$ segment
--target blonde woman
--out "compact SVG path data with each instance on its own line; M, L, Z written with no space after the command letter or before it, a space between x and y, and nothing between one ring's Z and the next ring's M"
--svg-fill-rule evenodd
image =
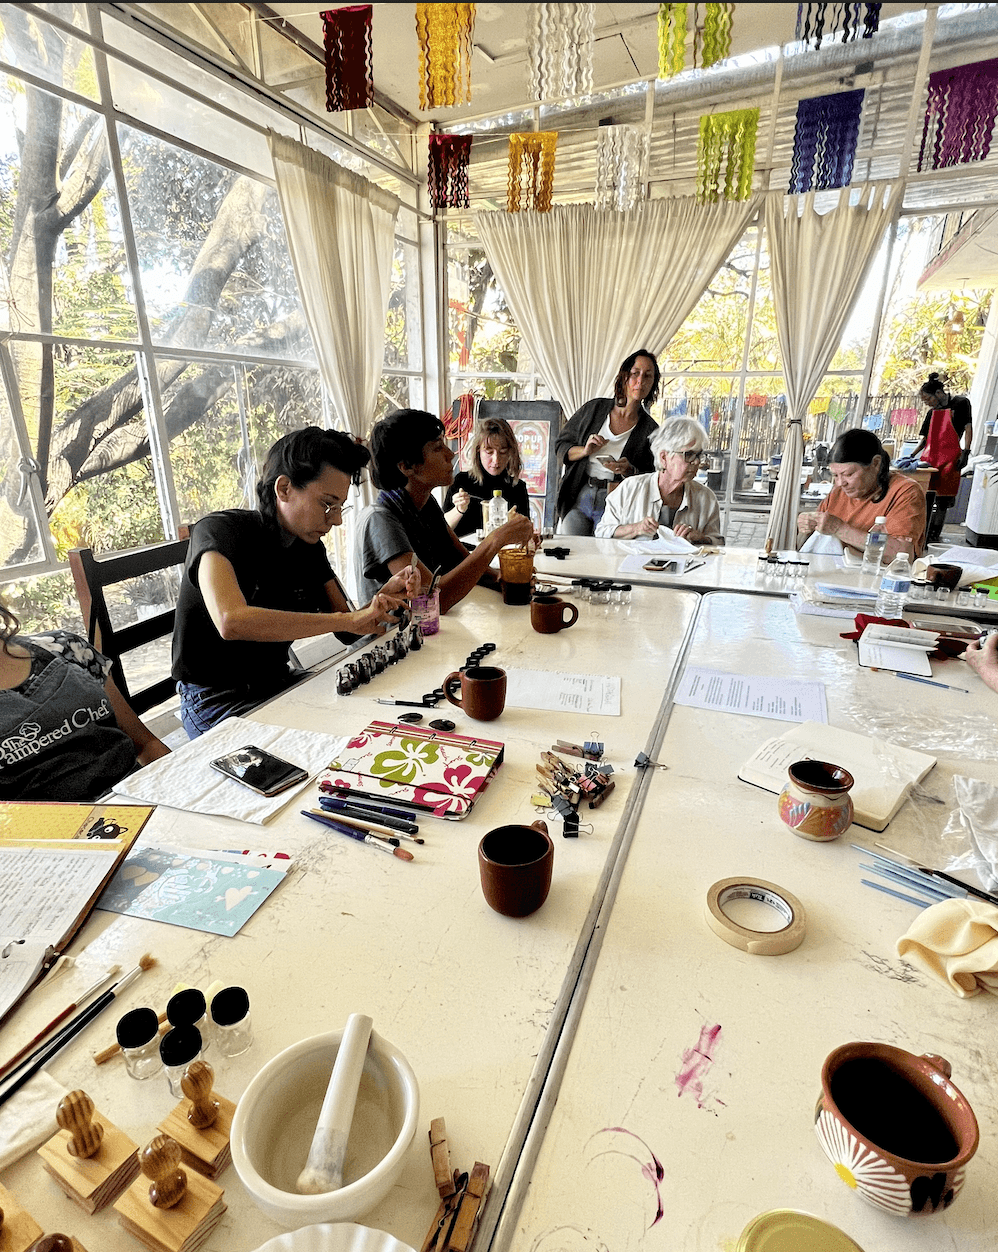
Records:
M469 470L456 475L445 496L444 509L446 521L458 536L475 533L483 527L483 510L498 490L509 506L525 517L530 517L529 499L525 482L521 479L522 463L518 442L510 425L503 418L489 417L479 422L469 453Z

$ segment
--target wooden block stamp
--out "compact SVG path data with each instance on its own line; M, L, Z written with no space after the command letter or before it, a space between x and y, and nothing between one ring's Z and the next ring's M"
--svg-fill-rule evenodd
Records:
M95 1109L92 1100L82 1091L73 1091L61 1100L55 1116L61 1130L38 1150L43 1165L66 1194L87 1212L92 1214L112 1202L138 1174L137 1146L129 1137Z

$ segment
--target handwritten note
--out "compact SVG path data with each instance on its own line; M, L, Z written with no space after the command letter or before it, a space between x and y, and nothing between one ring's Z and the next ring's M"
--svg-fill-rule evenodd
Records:
M549 711L574 712L596 715L620 716L620 676L608 676L515 669L507 669L507 683L506 706Z
M797 722L806 721L827 722L827 710L824 684L819 682L739 674L689 666L682 676L675 697L677 705Z

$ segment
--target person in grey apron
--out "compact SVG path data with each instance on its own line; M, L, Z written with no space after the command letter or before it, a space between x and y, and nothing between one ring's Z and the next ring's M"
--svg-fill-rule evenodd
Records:
M36 636L17 636L18 620L0 602L0 800L32 799L70 801L95 800L142 763L167 753L168 749L145 727L107 678L111 663L82 638L61 629Z

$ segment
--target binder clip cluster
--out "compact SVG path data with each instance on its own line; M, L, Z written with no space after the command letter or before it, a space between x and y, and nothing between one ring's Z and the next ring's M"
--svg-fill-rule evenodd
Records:
M597 809L614 789L613 766L601 761L588 760L577 769L554 752L543 752L537 768L539 794L533 798L535 803L551 810L551 816L562 821L564 837L577 837L580 832L579 809L584 802L591 809ZM592 831L591 825L587 825L586 834Z
M375 646L352 662L347 663L337 671L336 690L339 695L349 695L360 686L370 681L374 676L383 672L390 666L404 659L410 651L418 651L423 645L424 639L420 623L413 621L400 627L393 638Z

